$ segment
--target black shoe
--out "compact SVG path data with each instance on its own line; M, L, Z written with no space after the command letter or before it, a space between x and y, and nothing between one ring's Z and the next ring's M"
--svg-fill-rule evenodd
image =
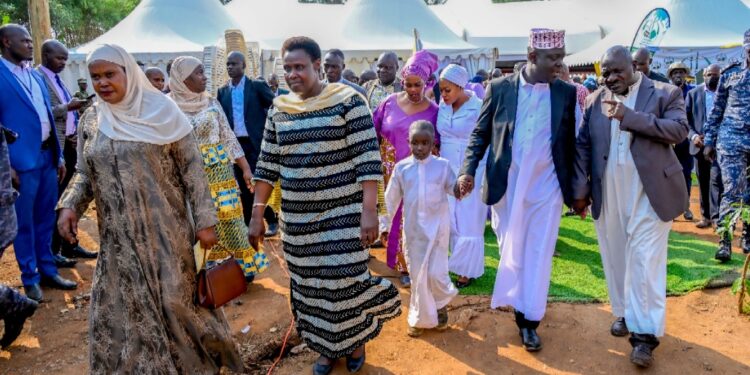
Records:
M362 355L358 358L354 358L350 356L347 356L346 360L346 364L347 368L350 373L355 373L359 371L364 365L365 363L366 353L363 351Z
M320 357L313 366L313 374L316 375L326 375L330 374L333 368L334 362L334 360L330 359L328 360L332 361L327 365L319 363ZM323 358L322 354L320 358Z
M622 337L626 336L630 333L627 327L625 320L625 318L618 318L612 323L610 331L612 335L618 337Z
M689 209L685 211L683 215L684 219L688 221L692 221L694 218L694 216L692 212L691 213L690 209Z
M74 268L77 263L77 261L73 259L68 258L58 254L53 254L53 256L54 262L57 268Z
M630 361L639 367L646 368L650 367L653 363L653 356L652 349L649 345L645 344L636 344L633 348L630 357Z
M42 276L41 280L41 284L48 287L56 289L67 290L73 290L77 289L77 283L64 278L59 275L54 275L56 276L50 277Z
M711 220L704 218L696 224L696 227L700 229L708 228L712 226L712 224Z
M255 278L255 274L250 274L252 275L245 275L245 279L248 284L252 283L253 282Z
M36 301L29 298L22 297L18 302L19 306L15 306L13 315L6 316L4 320L5 322L4 334L0 340L0 348L4 349L11 345L20 334L22 331L26 319L32 316L39 305Z
M461 289L465 288L471 285L473 280L474 279L468 278L466 282L457 281L455 285L457 287L455 288Z
M722 263L728 263L731 259L731 252L732 254L731 242L728 238L724 238L720 241L720 245L715 255L715 259L720 261Z
M79 245L76 246L69 249L64 248L61 250L61 254L68 258L77 258L94 259L98 257L98 253L89 251L85 249Z
M43 294L39 284L34 284L30 285L24 285L24 290L26 297L33 300L37 302L41 302L43 297Z
M277 223L269 223L266 231L264 236L267 237L273 237L277 235L278 233L279 228L279 224Z
M529 328L520 328L519 334L522 339L523 345L526 351L531 352L536 352L542 350L542 345L541 340L537 333L535 329Z

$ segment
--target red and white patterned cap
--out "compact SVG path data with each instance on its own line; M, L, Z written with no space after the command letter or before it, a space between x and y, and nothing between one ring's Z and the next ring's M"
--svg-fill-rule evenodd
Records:
M535 28L530 30L529 47L536 49L544 49L565 48L565 30L557 30L542 28Z

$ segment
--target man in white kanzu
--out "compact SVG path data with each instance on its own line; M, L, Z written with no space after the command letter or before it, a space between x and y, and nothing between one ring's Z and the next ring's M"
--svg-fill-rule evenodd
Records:
M577 142L576 170L573 181L575 198L574 209L584 218L589 202L593 199L592 210L613 314L617 317L611 328L612 336L625 336L631 332L630 342L633 347L630 358L637 366L648 367L653 361L652 351L660 344L656 336L663 336L665 324L667 243L673 219L686 211L687 194L681 164L672 150L672 145L680 142L687 136L688 128L684 102L680 89L672 85L655 81L634 70L631 55L625 47L617 46L609 49L602 58L602 72L606 86L588 96L583 123Z
M474 177L485 152L489 148L482 201L492 206L493 222L501 251L501 259L491 304L493 308L511 305L515 310L516 323L525 348L529 351L541 350L541 341L535 330L545 314L552 262L560 223L563 203L572 205L571 181L575 156L576 106L576 88L555 78L561 69L565 51L564 30L532 29L530 35L527 62L522 70L511 76L492 81L488 88L477 125L470 138L458 184L462 197L468 194L474 189Z

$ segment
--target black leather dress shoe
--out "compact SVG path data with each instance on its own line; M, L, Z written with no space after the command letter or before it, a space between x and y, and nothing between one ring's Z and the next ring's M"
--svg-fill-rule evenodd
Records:
M41 280L41 284L44 286L56 289L67 290L73 290L77 289L77 283L73 281L68 280L64 278L59 275L54 275L56 276L50 277L42 276Z
M279 224L277 223L269 223L268 226L264 236L267 237L273 237L277 235L278 233L279 228Z
M39 284L34 284L30 285L24 285L24 290L26 297L33 300L37 302L41 301L43 297L43 294Z
M535 329L529 328L520 328L519 334L522 339L524 348L529 352L534 352L538 351L542 349L542 345L541 340L537 333Z
M68 258L58 254L53 254L53 256L54 262L57 268L74 268L77 263L77 261L73 259Z
M631 362L639 367L646 368L650 367L653 363L653 356L652 349L649 345L645 344L636 344L633 348L630 357Z
M98 257L98 253L89 251L79 245L77 245L69 249L62 248L61 254L69 258L78 258L93 259Z
M622 318L617 318L612 324L611 329L610 333L614 336L619 337L623 337L629 334L630 333L628 329L624 318L620 317Z
M20 334L27 318L31 317L34 313L38 306L37 302L27 297L23 297L19 295L15 305L12 309L12 314L7 315L4 319L5 324L4 333L0 341L0 348L4 349L11 345Z

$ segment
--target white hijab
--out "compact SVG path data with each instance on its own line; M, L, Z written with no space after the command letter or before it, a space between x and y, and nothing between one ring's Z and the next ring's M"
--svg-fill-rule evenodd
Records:
M203 64L200 60L191 56L180 56L175 59L172 65L171 71L170 96L175 102L181 110L187 113L196 113L208 107L209 103L208 95L205 91L201 93L195 93L188 88L184 81L194 72L196 68Z
M189 121L175 103L151 85L144 73L137 64L135 59L121 47L113 44L105 44L92 51L87 58L87 65L95 61L105 61L122 66L125 70L127 81L126 93L122 101L116 104L110 104L100 98L96 106L99 126L99 130L113 140L139 142L161 145L169 144L178 141L193 131Z

